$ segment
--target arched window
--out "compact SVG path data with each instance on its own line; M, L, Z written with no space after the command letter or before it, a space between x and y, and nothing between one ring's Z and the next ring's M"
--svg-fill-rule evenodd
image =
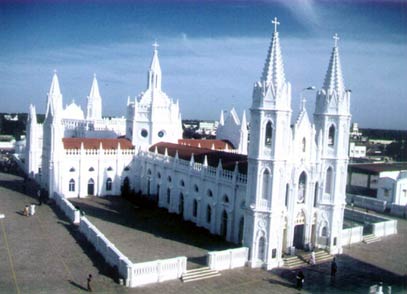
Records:
M74 179L71 179L69 182L69 192L74 192L75 190L75 183Z
M306 152L306 139L305 136L302 140L302 152Z
M332 188L332 167L329 167L327 170L326 174L325 189L325 193L330 194L331 194Z
M304 202L306 195L306 187L307 177L305 172L302 172L299 178L298 187L298 194L297 201L300 203Z
M262 197L263 199L267 199L269 194L270 176L270 174L268 170L267 169L263 172L262 181Z
M113 169L110 165L107 169L107 171L112 171Z
M214 196L213 195L213 192L210 190L207 191L207 196L210 197Z
M71 172L75 172L75 168L73 167L71 167L69 171Z
M224 198L222 199L224 203L227 203L225 204L229 203L229 199L227 195L226 194L222 197Z
M158 179L162 178L161 177L161 173L159 171L157 174Z
M333 125L331 125L329 129L328 142L328 146L334 146L335 142L335 131L336 133L335 126Z
M196 217L197 215L198 207L198 203L196 199L194 199L193 204L193 217Z
M167 179L170 184L172 180L171 176L167 176L169 177Z
M106 180L106 191L111 191L112 189L112 180L113 179L109 178Z
M194 190L195 192L199 192L199 187L195 184L194 186Z
M273 131L272 124L269 120L269 122L267 122L265 130L265 144L266 146L270 146L272 141L272 133Z
M206 220L208 224L211 223L211 207L209 204L207 207L206 216Z
M152 173L150 169L148 169L147 174L147 175L151 175Z
M183 187L185 186L185 184L184 180L181 180L180 182L180 186Z
M314 204L313 204L315 208L317 205L318 195L318 191L319 185L318 187L318 182L315 183L314 198Z
M289 199L289 185L287 182L286 186L285 197L285 207L288 207Z
M90 172L93 172L94 170L93 166L92 168L91 166L89 169Z

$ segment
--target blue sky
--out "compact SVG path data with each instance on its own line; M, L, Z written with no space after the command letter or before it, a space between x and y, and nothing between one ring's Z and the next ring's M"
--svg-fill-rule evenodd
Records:
M286 77L292 83L292 106L294 114L298 111L300 90L310 85L322 86L333 44L332 35L338 32L341 58L346 88L353 90L351 103L352 119L362 127L407 129L407 89L407 3L393 1L290 1L88 1L0 1L0 112L27 112L29 103L35 103L38 113L43 113L53 71L57 68L65 105L73 100L84 107L90 89L93 72L97 74L102 97L104 115L124 115L128 96L133 98L145 89L147 72L152 53L151 45L156 39L160 45L159 53L163 76L163 89L169 96L180 101L183 118L218 119L221 109L230 109L233 105L239 113L250 108L253 83L260 78L273 27L270 22L276 15L281 23L279 27ZM315 93L307 93L307 107L312 114L315 101Z

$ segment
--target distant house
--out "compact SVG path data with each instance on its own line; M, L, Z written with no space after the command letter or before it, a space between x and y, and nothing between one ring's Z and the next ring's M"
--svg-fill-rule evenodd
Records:
M349 165L348 170L348 179L347 192L352 194L373 197L379 200L386 201L386 205L390 208L391 204L402 205L407 205L407 162L403 162L401 163L384 163L362 164L357 164Z

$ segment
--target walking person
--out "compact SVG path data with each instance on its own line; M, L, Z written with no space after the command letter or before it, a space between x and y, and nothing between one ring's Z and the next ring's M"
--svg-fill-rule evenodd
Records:
M87 289L89 292L93 292L91 285L92 280L92 276L90 273L87 279Z
M332 262L331 263L331 278L335 279L337 270L336 258L333 258Z
M297 283L296 285L297 289L301 290L303 285L304 279L304 275L302 271L303 270L300 270L297 275L296 278Z

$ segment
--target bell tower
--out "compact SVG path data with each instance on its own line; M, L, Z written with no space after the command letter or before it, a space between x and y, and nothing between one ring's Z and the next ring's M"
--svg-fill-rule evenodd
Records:
M264 267L268 269L280 265L282 261L281 241L278 237L281 224L281 212L280 208L284 203L284 196L280 197L279 192L285 187L283 179L284 172L289 156L289 148L292 136L290 127L291 115L291 84L285 80L284 67L280 46L279 33L276 28L280 23L274 17L274 31L260 80L254 84L251 110L250 141L248 153L248 177L246 202L248 206L245 215L246 223L244 241L245 245L251 249L249 259L252 267Z
M318 200L318 206L325 223L320 223L321 238L323 238L328 250L333 254L342 252L342 247L340 243L345 203L348 157L349 135L351 115L350 114L350 90L346 90L343 79L338 46L339 37L335 33L334 40L334 44L324 82L322 87L317 93L314 119L317 137L321 159L323 191Z

